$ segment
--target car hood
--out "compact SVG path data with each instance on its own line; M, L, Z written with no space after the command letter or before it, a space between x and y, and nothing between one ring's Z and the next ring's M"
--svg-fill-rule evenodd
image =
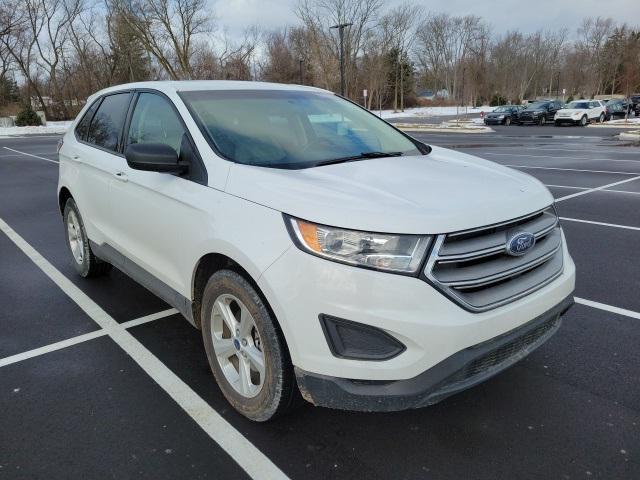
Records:
M380 232L407 233L444 233L487 225L515 218L549 206L553 201L551 194L538 180L524 173L466 154L433 146L433 150L429 155L372 159L297 170L286 170L234 164L230 170L226 188L228 193L303 219L332 226Z
M510 114L510 112L490 112L485 115L488 117L492 117L505 116Z
M545 111L541 109L525 109L520 112L522 113L531 113L529 114L536 113L542 113Z

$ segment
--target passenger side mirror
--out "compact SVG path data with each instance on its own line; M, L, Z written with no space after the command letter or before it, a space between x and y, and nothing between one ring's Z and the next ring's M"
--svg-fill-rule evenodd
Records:
M188 169L188 165L183 163L179 163L178 156L174 149L166 144L158 143L145 143L143 144L132 144L127 147L125 153L125 157L128 164L132 169L165 173L185 173Z

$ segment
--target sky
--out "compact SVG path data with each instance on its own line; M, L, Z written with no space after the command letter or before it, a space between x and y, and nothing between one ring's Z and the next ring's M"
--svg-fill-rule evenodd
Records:
M474 14L480 16L493 26L496 33L517 29L526 33L547 29L553 30L566 27L573 36L583 18L599 16L610 17L620 23L626 22L640 27L640 0L445 0L413 0L415 4L421 5L427 11L448 13L452 15ZM240 40L246 26L259 25L265 30L275 29L286 25L296 25L298 21L293 11L298 0L215 0L214 5L218 26L227 28L230 38ZM403 0L385 0L385 9L401 3Z

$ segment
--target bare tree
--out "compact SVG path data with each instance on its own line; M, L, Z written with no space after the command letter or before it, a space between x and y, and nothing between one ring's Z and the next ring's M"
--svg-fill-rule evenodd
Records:
M480 17L469 15L462 17L455 17L445 14L435 15L431 14L419 25L415 52L417 58L423 69L430 71L435 79L446 88L453 98L458 99L461 81L464 71L464 65L467 58L473 51L477 50L477 44L483 40L486 29Z
M397 111L399 106L400 110L404 112L404 88L403 84L404 74L403 67L405 62L401 60L405 54L409 52L415 40L415 28L422 12L421 7L405 1L384 15L381 20L380 25L384 33L384 38L388 39L389 47L398 53L399 61L395 62L396 67L394 86L394 110Z
M352 23L352 26L344 30L345 79L347 96L354 96L356 86L358 82L357 59L362 54L365 40L371 30L376 26L378 17L382 4L382 0L299 0L295 12L298 17L304 24L310 35L311 55L313 63L318 65L319 81L324 87L336 89L338 82L336 74L339 54L339 41L334 31L329 27L343 23Z
M208 12L208 6L206 0L111 0L111 7L124 19L148 52L152 55L172 79L192 78L192 60L194 53L194 42L199 35L210 31L212 27L212 17Z

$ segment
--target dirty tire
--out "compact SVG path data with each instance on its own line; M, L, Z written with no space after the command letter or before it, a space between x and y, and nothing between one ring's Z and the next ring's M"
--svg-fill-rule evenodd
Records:
M91 249L86 231L81 215L73 198L69 198L65 204L63 214L63 220L65 228L65 237L67 245L72 256L72 263L78 274L84 277L95 277L107 274L111 270L112 265L96 257ZM77 234L76 238L72 239L69 226L71 219L73 224L73 229ZM72 241L77 242L76 254L72 245Z
M299 404L300 395L284 338L272 314L261 297L250 283L240 274L230 270L220 270L212 275L205 287L202 298L201 321L203 341L211 370L223 394L229 403L240 413L253 421L264 422L286 413ZM214 303L222 295L232 295L241 301L251 314L260 338L264 361L265 376L261 389L258 394L250 398L240 394L225 377L213 347L213 331L212 327Z

